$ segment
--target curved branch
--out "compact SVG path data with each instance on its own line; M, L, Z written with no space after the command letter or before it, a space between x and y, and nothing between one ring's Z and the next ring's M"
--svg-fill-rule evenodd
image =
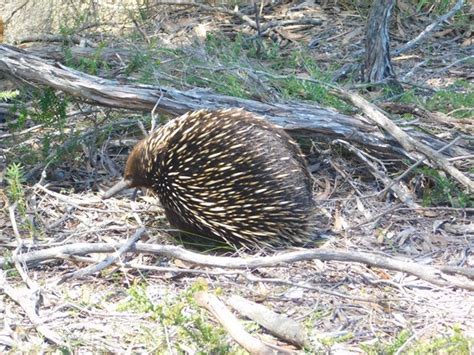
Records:
M257 257L243 258L212 256L197 253L175 246L141 243L137 243L129 249L134 252L165 256L204 266L240 269L249 269L278 266L296 262L317 259L323 261L357 262L372 266L390 270L401 271L416 276L421 279L436 285L448 287L458 287L474 291L474 282L445 274L439 269L433 266L423 265L409 261L405 261L384 255L353 251L328 250L320 249L310 249L284 253L266 257ZM121 248L125 243L77 243L35 251L13 257L14 261L18 261L22 263L30 263L58 259L66 255L83 255L93 253L111 253ZM0 257L0 267L6 264L8 259Z

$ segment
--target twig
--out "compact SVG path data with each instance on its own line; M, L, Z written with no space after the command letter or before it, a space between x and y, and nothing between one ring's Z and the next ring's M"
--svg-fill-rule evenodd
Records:
M257 34L257 41L256 39L257 47L257 56L260 56L262 49L262 34L260 22L260 13L257 2L254 2L255 19ZM263 0L260 0L260 4L262 7L263 3Z
M85 201L78 199L69 197L55 192L48 189L44 186L39 184L35 184L34 187L39 189L51 196L54 197L60 201L65 203L77 209L81 210L85 210L106 213L110 213L111 211L110 209L108 210L89 207L84 207L84 205L89 205L95 203L103 203L103 201L99 198L87 201Z
M417 70L422 66L428 63L431 59L425 59L417 64L410 70L402 76L401 80L406 80L415 73L416 69Z
M98 46L93 43L79 36L75 35L56 35L45 34L41 35L31 35L21 38L14 43L21 44L33 42L71 42L77 45L81 44L81 42L85 42L86 46L94 48Z
M227 331L235 341L251 354L269 354L273 353L272 349L256 338L250 335L239 322L237 318L231 313L224 303L219 300L216 296L205 292L199 292L194 295L196 303L200 306L208 310L219 322Z
M82 278L86 276L100 271L114 263L121 255L129 250L142 236L146 230L144 227L140 227L135 233L132 237L128 240L114 253L95 265L91 265L87 267L72 273L67 274L60 279L59 284L72 279Z
M165 256L178 259L199 265L220 267L230 269L249 269L271 267L302 261L317 259L323 261L357 262L390 270L400 271L417 276L421 279L436 285L448 287L457 287L474 290L474 282L447 275L435 267L392 258L384 254L373 254L364 252L316 249L310 249L285 253L267 257L237 258L205 255L193 252L176 246L142 243L138 242L129 249L134 252ZM59 259L61 255L83 255L93 253L105 253L114 252L125 243L115 242L117 243L78 243L44 249L23 254L18 256L19 262L28 263L48 260ZM0 267L4 265L6 261L5 257L0 257Z
M162 89L160 87L160 95L155 104L151 112L151 124L150 133L154 131L156 126L156 111L162 99L164 94Z
M446 71L452 67L457 65L458 64L468 60L474 58L474 55L470 55L465 57L464 57L453 62L445 67L441 69L436 71L427 78L426 80L434 76L442 73Z
M8 133L0 135L0 139L16 136L14 137L17 137L24 134L30 133L39 129L43 127L43 124L39 124L19 132L12 133Z
M448 274L460 274L474 280L474 268L466 268L458 266L445 265L441 265L439 269Z
M4 290L6 294L21 306L25 311L38 332L42 334L47 338L53 341L54 339L59 340L59 337L53 332L40 324L43 322L38 322L36 312L39 308L40 301L42 300L42 292L40 286L30 278L22 266L18 258L18 256L24 245L23 240L19 232L15 216L15 210L17 205L17 201L13 205L9 206L9 212L11 224L16 238L17 246L14 251L13 256L15 267L27 287L22 293L21 298L15 299L14 297L18 297L20 293L7 285L7 289ZM2 276L0 270L0 281ZM7 283L6 278L4 283ZM53 338L52 339L47 337L49 336Z
M318 26L322 25L322 21L318 19L308 18L301 18L299 19L292 19L277 21L273 21L266 23L262 30L262 34L264 35L270 31L272 29L276 27L279 27L295 25L311 25Z
M348 149L355 154L364 162L365 162L372 174L377 178L382 181L385 186L384 190L391 189L401 201L410 207L417 208L422 207L416 203L415 199L405 185L402 185L400 181L396 181L391 179L383 172L378 169L366 156L367 154L346 142L342 140L335 140L335 142L342 144Z
M307 335L303 327L297 322L285 316L276 313L264 306L248 300L234 294L227 302L229 305L241 314L250 319L256 322L268 330L272 334L281 339L302 348L308 345Z
M249 25L252 28L256 30L257 26L256 22L246 15L237 10L233 10L222 7L215 6L211 6L199 3L192 2L163 2L157 4L164 5L183 6L187 6L196 7L204 11L211 12L219 12L233 16L238 18Z
M430 34L436 28L443 22L453 16L456 12L462 8L464 1L462 0L458 0L451 10L445 14L441 16L434 22L429 25L416 37L408 42L404 45L397 49L393 51L393 55L398 55L401 53L413 48L422 40Z
M27 297L22 293L10 286L5 276L4 271L0 270L0 289L3 289L3 292L21 307L26 314L28 318L39 333L47 339L56 344L60 346L64 346L68 345L62 341L60 336L55 332L50 329L45 325L43 320L38 316L35 310L35 306L30 302L28 297Z
M148 45L150 45L150 40L148 36L145 32L141 27L137 21L136 19L132 19L132 21L134 24L136 28L139 32L147 44Z
M345 294L323 288L277 278L270 278L256 277L250 273L237 270L230 271L220 270L195 269L185 268L171 267L148 265L139 264L134 262L126 262L119 265L126 269L131 269L164 273L172 273L174 277L184 274L198 275L215 276L240 276L252 283L267 283L299 288L310 290L340 298L357 302L371 303L378 304L382 304L390 300L395 301L397 299L378 299L374 297L362 297ZM93 263L97 263L94 258L63 254L57 256L58 259L69 260L74 262ZM459 266L453 274L465 274L466 269Z
M19 232L18 227L15 216L15 210L18 202L16 202L8 208L9 212L10 221L12 225L12 227L16 240L17 245L13 254L15 259L14 263L16 268L22 279L27 285L30 290L32 295L35 295L36 299L36 302L39 301L39 297L40 293L38 285L34 282L33 282L25 271L20 263L17 258L20 252L23 247L23 241Z
M444 156L423 143L417 141L405 132L381 112L376 106L372 104L364 98L357 94L340 89L333 89L332 91L341 96L348 99L356 106L363 110L368 117L388 132L409 152L416 152L416 159L428 158L430 161L449 174L460 183L466 187L470 192L474 191L474 182L451 164L449 162Z
M433 327L433 324L429 324L420 331L414 331L413 335L410 336L397 350L394 355L399 355L404 353L404 352L412 342L418 338L430 328Z
M387 186L378 194L383 194L386 190L392 188L393 184L395 184L399 182L412 171L418 166L423 163L426 158L427 157L423 157L413 164L400 175L396 178ZM449 148L458 142L461 138L462 137L456 137L456 138L446 145L440 149L435 152L440 153ZM409 206L413 208L418 208L422 206L417 205L415 206Z
M16 202L12 205L11 205L8 207L10 220L12 225L12 227L15 237L18 240L16 241L21 241L21 236L19 232L15 217L15 211L17 204L17 202Z

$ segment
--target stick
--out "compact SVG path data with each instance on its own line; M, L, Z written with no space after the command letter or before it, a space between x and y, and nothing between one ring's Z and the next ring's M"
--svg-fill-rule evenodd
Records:
M346 142L342 140L336 140L335 142L343 145L349 150L358 156L368 166L370 171L375 177L383 182L385 189L389 189L393 191L398 198L404 203L410 207L417 209L421 206L415 202L415 199L405 185L398 181L393 180L388 177L385 173L381 171L367 158L365 153Z
M87 267L66 275L62 277L58 284L60 284L68 280L80 278L87 276L100 271L104 269L114 263L121 255L129 250L142 236L146 230L143 226L136 231L134 235L121 246L116 252L109 256L108 256L100 262L94 265L91 265Z
M356 106L363 110L367 116L393 136L407 151L416 153L416 157L418 160L423 158L422 154L430 160L430 161L449 174L461 184L465 186L469 192L474 192L474 182L451 164L449 162L441 153L437 152L423 143L417 141L405 132L386 116L374 105L358 94L352 93L339 89L333 89L333 91L348 99Z
M451 10L445 14L441 16L434 22L427 26L418 36L411 40L401 47L397 49L393 52L393 55L398 55L401 53L413 48L422 40L430 34L436 28L443 22L453 16L456 12L462 8L464 1L462 0L458 0Z
M59 335L50 329L44 324L44 320L39 317L36 312L35 307L29 300L29 297L25 297L25 294L17 290L10 286L2 270L0 270L0 289L3 289L3 292L22 308L33 325L38 332L40 334L55 344L63 347L68 346L61 339Z
M390 270L401 271L416 276L421 279L436 285L448 287L458 287L474 291L474 282L447 275L436 267L393 258L383 254L373 254L364 252L316 249L309 249L285 253L267 257L237 258L205 255L193 252L176 246L142 243L138 242L129 249L134 252L165 256L178 259L199 265L219 267L223 268L248 269L267 267L274 267L296 262L317 259L323 261L357 262ZM93 253L107 253L114 252L125 243L116 243L78 243L54 247L22 254L17 257L20 262L27 263L58 259L63 255L83 255ZM0 257L0 267L6 264L7 258Z
M263 305L252 302L236 295L230 297L227 303L233 308L241 314L261 325L278 338L302 348L308 345L307 335L303 327L297 322L287 317L274 312Z
M204 292L199 292L194 295L195 302L200 306L208 310L219 322L223 326L233 339L251 354L272 354L273 350L258 339L252 336L247 332L245 330L238 320L220 300L214 295Z

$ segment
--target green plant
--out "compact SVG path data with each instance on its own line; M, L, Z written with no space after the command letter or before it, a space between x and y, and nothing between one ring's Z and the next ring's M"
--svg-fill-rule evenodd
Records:
M63 20L59 27L59 33L63 36L65 40L67 40L67 36L70 36L75 34L83 25L87 24L89 20L87 14L85 13L81 13L79 14L75 14L75 16L69 16L63 17Z
M443 205L447 204L453 207L470 207L474 205L474 201L473 197L463 191L450 179L436 170L428 167L423 167L418 170L425 179L424 186L422 193L423 202L423 206Z
M147 313L151 311L153 312L155 311L155 307L149 298L146 291L146 287L138 284L134 284L134 285L130 287L127 291L130 299L125 303L119 305L118 308L119 311L123 311L130 310L139 313Z
M328 337L320 339L321 344L322 344L325 346L330 348L332 346L337 343L343 343L348 341L354 338L354 334L353 334L349 332L346 334L341 336L333 337L328 338Z
M48 88L44 90L36 89L32 93L24 92L15 101L13 110L18 113L18 119L9 125L11 130L19 130L24 129L26 122L29 120L36 124L42 124L42 133L36 141L40 141L39 149L31 149L31 146L20 145L14 148L17 155L21 155L21 160L23 164L35 163L40 159L48 159L47 163L60 152L62 144L66 139L65 129L67 121L67 108L69 104L69 99L58 95L53 89ZM31 106L26 106L22 97L32 98Z
M47 89L35 91L33 95L35 99L33 104L34 110L30 112L30 116L35 123L43 124L48 127L63 129L67 118L66 110L69 102L67 98L59 97L53 89L47 87Z
M431 11L435 13L436 14L443 14L448 11L448 9L452 6L455 1L451 0L419 0L416 4L416 11L419 12L423 10L424 11Z
M19 91L17 90L13 90L15 91L0 91L0 100L7 101L5 100L10 100L15 98L19 95Z
M2 253L2 257L3 257L5 261L2 267L3 270L7 272L7 277L13 276L17 275L12 275L12 273L18 272L16 268L15 267L12 256L12 251L5 248L5 249Z
M65 64L70 67L78 70L92 75L96 75L100 74L104 77L104 73L100 73L101 71L106 73L110 68L108 62L102 58L104 49L106 47L106 43L103 42L97 47L92 55L88 57L84 57L80 56L78 57L74 56L70 47L64 45L63 50L65 58Z
M473 346L473 339L466 337L458 326L454 326L451 335L445 335L434 339L429 342L418 342L406 352L415 355L432 354L441 354L464 355L472 354Z
M402 347L411 336L411 332L407 330L403 330L396 335L394 339L390 342L379 341L374 344L369 345L365 344L361 344L361 349L365 351L369 355L376 355L380 354L389 355L395 354L400 347Z
M196 305L194 299L194 294L199 291L205 290L207 286L204 282L198 281L176 296L169 297L159 303L152 302L148 295L146 286L135 284L128 290L129 298L127 302L120 305L118 310L130 310L141 313L146 313L161 323L164 328L169 329L173 329L177 339L173 339L175 344L191 344L198 349L200 354L213 353L221 354L228 353L230 347L227 340L225 331L221 328L216 326L210 322L206 312Z
M147 51L139 51L135 52L127 66L124 72L128 75L135 72L139 73L138 82L146 84L150 84L154 83L155 79L154 75L155 69L159 68L160 62L154 59L153 51L150 49Z
M426 108L431 111L438 111L446 113L454 112L454 116L461 118L473 118L474 100L474 84L463 81L457 81L456 83L447 89L438 91L430 98L426 101Z
M436 92L430 96L417 95L416 89L406 90L403 94L399 95L396 101L408 104L413 104L426 109L429 111L437 111L445 113L452 113L453 116L461 118L469 118L474 116L472 115L474 104L474 84L463 80L458 80L452 85Z
M24 173L22 165L18 163L11 163L6 169L5 177L7 184L7 195L12 201L17 203L17 207L21 214L24 215L26 211L26 207L24 187L23 188L24 180Z

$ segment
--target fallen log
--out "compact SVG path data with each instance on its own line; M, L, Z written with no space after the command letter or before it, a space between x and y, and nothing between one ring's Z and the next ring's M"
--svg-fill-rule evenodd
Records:
M54 61L63 63L66 59L66 53L76 60L87 58L88 59L98 59L112 65L122 62L128 63L137 51L136 47L132 49L107 47L98 49L98 48L77 45L68 47L67 52L61 46L48 44L44 44L40 46L36 45L30 47L24 48L28 53L36 56L48 61Z
M387 156L413 158L392 138L383 134L378 128L358 117L352 117L312 104L299 102L279 103L267 103L246 99L216 94L209 90L197 89L182 91L171 88L137 84L125 84L91 75L66 67L58 63L52 64L20 49L6 45L0 45L0 71L24 81L48 86L84 100L92 104L125 109L162 113L173 115L179 115L189 111L207 108L214 109L229 107L240 107L260 115L282 127L294 136L304 136L319 140L329 141L334 139L341 138L362 146L367 150ZM447 143L422 132L410 131L412 136L423 141L434 149L439 149ZM451 155L466 155L471 152L457 146L449 149L445 153Z

